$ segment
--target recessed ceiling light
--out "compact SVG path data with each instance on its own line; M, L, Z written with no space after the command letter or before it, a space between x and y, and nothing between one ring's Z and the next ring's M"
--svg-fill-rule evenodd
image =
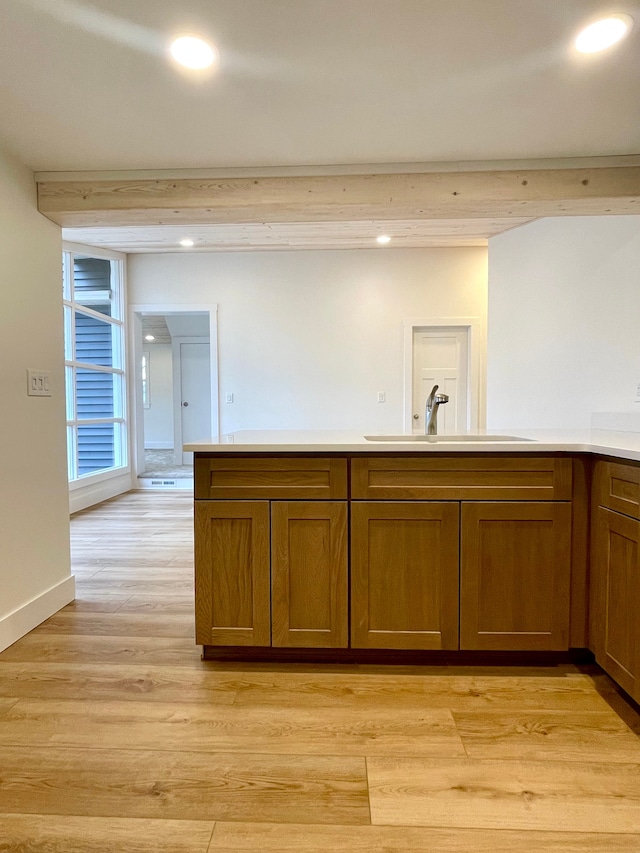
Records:
M391 237L387 235L381 235L376 238L376 239L379 244L387 244L391 241Z
M185 248L189 248L194 246L194 240L189 238L186 238L180 241L180 245Z
M145 340L150 342L155 340L155 336L153 335L146 335L145 338Z
M602 19L595 22L583 29L577 37L574 45L578 51L584 53L594 53L605 49L620 41L630 31L633 21L630 16L622 14Z
M218 53L216 48L199 37L191 36L182 36L177 38L171 43L170 52L174 59L180 64L190 69L199 70L210 67L218 58Z

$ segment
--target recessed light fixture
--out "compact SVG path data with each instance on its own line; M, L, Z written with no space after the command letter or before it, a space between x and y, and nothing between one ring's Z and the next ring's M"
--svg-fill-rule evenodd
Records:
M621 14L611 16L597 21L588 26L580 32L575 41L575 46L578 51L584 53L594 53L605 49L615 44L628 34L634 21L629 15Z
M387 235L381 235L376 238L377 242L382 245L387 244L391 241L391 237Z
M201 70L210 67L218 58L218 52L216 48L199 37L191 36L182 36L177 38L171 43L170 52L175 61L187 68L195 70Z
M185 248L189 248L194 246L194 240L189 238L185 238L180 241L180 245Z
M145 340L150 342L155 340L155 336L150 334L145 336Z

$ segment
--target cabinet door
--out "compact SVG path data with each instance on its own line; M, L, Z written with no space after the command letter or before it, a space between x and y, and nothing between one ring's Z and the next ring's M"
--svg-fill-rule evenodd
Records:
M195 501L195 582L196 604L196 643L204 645L239 645L270 646L270 565L269 542L269 502L263 501Z
M278 647L346 648L348 644L348 573L347 550L347 502L273 502L272 507L272 645Z
M458 645L458 606L459 504L451 502L406 503L392 502L364 502L352 504L351 557L351 645L356 648L415 649L456 649Z
M467 650L567 650L570 614L571 503L542 503L521 502L462 503L460 598L460 648Z
M640 701L640 522L599 506L596 511L592 567L594 590L592 621L597 662L630 694Z

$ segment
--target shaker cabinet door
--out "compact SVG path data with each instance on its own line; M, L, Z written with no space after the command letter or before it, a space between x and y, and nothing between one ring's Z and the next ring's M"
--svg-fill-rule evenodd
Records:
M356 648L403 649L456 649L458 645L458 596L459 504L454 502L376 502L353 502L351 509L351 646Z
M567 650L569 645L571 547L571 503L549 502L511 502L479 503L462 503L460 585L460 648L466 650Z
M276 502L271 505L272 603L272 646L280 647L348 648L348 612L347 501L335 502Z
M591 624L597 661L625 691L640 702L640 521L599 506L596 511L592 558L592 620Z
M270 596L269 501L195 501L195 575L196 609L196 643L204 645L233 646L270 646Z

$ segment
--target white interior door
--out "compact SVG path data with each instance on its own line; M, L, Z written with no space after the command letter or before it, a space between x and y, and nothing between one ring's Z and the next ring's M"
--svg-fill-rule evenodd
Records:
M427 398L433 386L438 384L439 391L449 395L449 402L439 407L438 416L438 434L452 434L466 432L468 424L468 356L469 347L468 329L464 327L426 327L414 329L413 340L413 390L412 399L413 417L412 424L414 432L425 433L425 408Z
M180 369L182 444L207 439L211 436L211 390L210 367L210 345L206 343L180 343ZM182 452L182 464L193 464L193 453Z

